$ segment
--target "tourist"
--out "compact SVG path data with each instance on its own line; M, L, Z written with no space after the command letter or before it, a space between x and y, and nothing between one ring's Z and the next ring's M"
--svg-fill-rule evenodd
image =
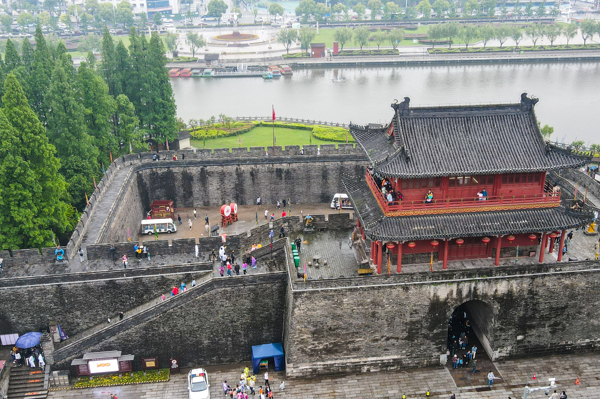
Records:
M568 399L567 395L565 391L563 391L559 398L562 399Z
M209 261L216 261L217 259L216 253L214 247L211 251L211 253L209 255Z
M119 319L120 321L123 320L124 316L124 315L123 311L119 311L118 314L119 315Z
M195 207L193 211L194 219L197 219L197 211Z
M299 236L298 236L294 242L295 242L296 246L298 252L300 252L300 249L302 242Z
M142 246L138 246L138 248L136 252L137 258L138 256L138 261L141 262L142 258Z
M280 391L284 391L285 387L285 383L283 380L280 385Z
M138 245L136 244L135 243L133 247L136 259L139 258L138 253Z
M468 344L468 339L466 335L465 335L462 340L463 340L463 349L466 349Z
M234 267L234 268L236 275L239 275L240 269L240 267L238 263L236 263Z
M252 268L256 268L256 259L253 255L251 258L251 260Z
M243 262L242 267L243 274L245 275L247 274L247 270L248 264L245 262Z
M456 399L456 398L455 394L451 394L451 395L450 399Z
M178 213L178 219L179 225L182 225L182 220L180 215Z
M179 290L175 285L172 290L172 296L174 296L178 295L179 291Z
M226 265L228 257L224 253L220 255L221 259L222 265Z
M472 375L474 375L476 371L477 367L477 363L475 359L474 358L472 365Z
M208 226L209 224L210 226L209 219L208 213L205 218L205 222Z
M164 294L161 295L161 300L164 301L166 300L164 299L166 299Z
M205 225L205 231L208 233L210 233L210 226L207 222Z
M156 154L153 154L153 158L152 156L153 161L157 161Z
M286 213L284 209L282 212L282 218L285 218L287 214Z
M467 354L466 353L463 355L462 362L463 367L468 367L469 362L469 358Z
M265 386L266 388L270 387L269 382L269 377L268 372L267 370L264 374Z
M144 245L142 249L142 258L146 258L147 259L149 258L148 249L146 245Z
M229 390L229 385L228 387L227 381L224 381L222 384L222 388L224 392L224 393L226 396Z
M283 224L280 228L279 238L285 237L285 231L283 226Z
M124 268L126 269L127 265L127 257L125 253L122 258Z
M269 235L270 242L273 243L274 239L274 233L273 229L271 229Z
M248 384L248 385L250 389L250 393L253 395L255 395L255 380L254 378L250 378Z
M112 243L111 246L109 250L111 255L111 259L114 263L115 261L115 257L116 249Z
M554 393L549 397L552 399L560 399L560 395L558 394L556 390L554 390Z
M481 191L483 196L483 200L486 201L488 196L488 194L486 188L484 187L482 191Z
M17 350L15 353L15 359L14 361L17 366L20 366L21 364L21 360L22 358L20 352Z
M183 292L186 286L187 285L183 282L181 282L180 286L180 290Z
M35 368L36 366L35 361L35 357L32 355L30 355L28 359L28 362L31 368Z
M428 190L428 192L425 199L425 203L429 204L433 203L433 194L431 190Z
M221 277L225 276L224 275L224 272L225 270L223 265L222 264L219 268L219 272Z
M191 220L192 219L188 219L189 230L191 231L192 229L192 224L193 224Z
M193 287L197 286L196 285L196 281L197 280L193 279L191 285Z
M45 368L45 361L42 354L41 353L38 356L38 360L39 366L43 371Z
M230 254L230 258L232 263L234 263L236 259L235 254L233 249Z
M195 257L198 258L199 256L199 248L198 244L195 244Z
M230 262L227 262L227 274L230 278L232 275L232 267Z
M393 201L393 197L391 192L388 192L387 197L387 199L388 203L392 203Z
M452 365L453 369L456 369L458 365L458 359L456 354L455 354L452 359Z
M84 253L82 249L81 250L81 246L78 251L78 252L80 259L81 264L84 260Z
M474 345L471 350L471 351L473 355L473 359L477 358L476 357L476 353L477 349L478 349L476 345Z
M492 371L491 370L488 374L488 386L491 386L494 380L496 379L500 379L500 377L496 377Z
M273 222L275 218L274 213L272 213L270 218L271 222Z
M277 201L276 205L278 210L279 208L280 210L281 205L279 201Z
M282 200L283 208L287 207L286 206L286 199L284 199Z

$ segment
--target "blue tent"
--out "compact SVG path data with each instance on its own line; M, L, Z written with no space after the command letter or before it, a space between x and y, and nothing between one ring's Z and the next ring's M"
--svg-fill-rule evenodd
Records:
M285 369L284 360L284 354L283 349L281 343L274 343L270 344L266 344L262 345L252 346L252 351L253 373L256 374L258 373L261 360L270 358L274 358L275 371L281 371Z

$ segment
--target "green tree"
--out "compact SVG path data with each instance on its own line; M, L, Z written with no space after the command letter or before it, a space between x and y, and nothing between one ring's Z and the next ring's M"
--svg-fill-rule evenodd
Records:
M456 2L451 2L450 5L450 7L448 15L451 19L453 19L457 18Z
M17 68L22 65L21 59L17 50L14 45L13 41L9 38L6 42L5 58L5 62L7 73L9 73Z
M387 2L383 8L383 18L386 19L391 19L392 14L396 14L400 12L400 8L396 3L389 1L391 2Z
M404 19L411 20L415 19L417 16L417 11L415 7L411 6L407 7L409 8L406 8L404 16Z
M537 16L542 17L543 17L547 14L545 2L542 2L538 7L536 12Z
M564 25L562 32L562 34L565 38L567 43L567 48L569 44L569 41L575 37L577 35L578 31L577 25L576 25L572 23Z
M533 4L531 0L530 0L525 7L525 15L528 17L532 17L534 13L533 6Z
M576 141L573 141L570 145L575 151L579 151L583 149L585 145L585 142L580 140Z
M23 12L17 16L17 23L21 28L23 32L27 26L27 25L34 23L34 19L33 15L28 12Z
M67 14L62 14L59 19L60 21L61 22L65 24L69 29L73 29L73 25L70 16Z
M84 7L86 11L87 12L94 16L98 14L99 10L99 4L98 0L86 0L85 3Z
M545 37L550 41L550 45L553 46L554 41L562 34L562 29L561 25L556 24L552 24L547 26L544 33L545 33Z
M28 72L31 72L33 61L34 50L31 44L27 38L24 38L22 42L22 49L21 47L22 55L22 62Z
M535 49L537 41L544 35L544 31L542 25L538 23L534 23L526 27L526 32L528 36L532 41L533 42L533 46Z
M85 193L93 191L92 177L99 171L97 159L98 151L93 145L92 138L86 132L86 127L84 117L84 107L77 97L76 92L70 81L69 75L58 62L52 74L52 81L48 93L48 102L52 111L48 116L47 124L48 128L48 135L52 144L56 147L57 155L61 162L60 171L69 184L68 191L76 208L81 211L86 207Z
M473 12L479 7L479 4L477 0L467 0L463 8L465 16L472 16Z
M423 19L429 19L431 15L431 5L429 1L427 0L421 0L418 4L417 6L417 10L422 14L423 14Z
M343 50L345 44L351 40L352 40L354 33L351 28L345 27L341 28L336 28L334 31L334 40L338 42L342 48L339 50Z
M500 47L504 46L503 45L508 39L512 34L512 28L506 25L502 24L497 28L495 29L496 33L496 35L495 39L497 39L500 43Z
M252 10L253 16L253 23L256 24L256 19L258 12L258 10L255 6Z
M313 29L305 28L304 27L300 29L299 34L299 38L301 45L301 49L306 51L308 54L308 49L310 48L310 44L316 35L316 31L312 30Z
M100 3L98 9L98 17L106 24L107 24L111 25L115 23L115 12L112 3Z
M465 44L465 48L468 48L469 43L471 43L474 39L478 37L479 33L479 30L477 26L468 24L467 25L463 25L460 29L459 33L459 37L463 40Z
M336 3L332 8L333 13L336 15L338 21L341 14L347 12L347 8L344 4L340 3Z
M3 29L6 33L11 33L12 31L12 27L11 27L13 20L13 18L9 15L1 15L0 18L0 24L2 25Z
M172 54L174 58L177 50L177 41L178 37L175 33L168 32L164 38L164 40L167 50L172 53Z
M163 24L162 18L162 14L158 12L154 14L153 18L153 22L157 28Z
M90 24L94 21L94 17L90 14L86 12L82 14L80 18L80 24L81 28L83 31L87 31L89 27Z
M113 79L117 84L116 89L119 89L114 93L110 91L110 84L109 87L109 93L114 97L119 95L128 93L129 82L127 81L129 72L132 68L132 64L129 55L128 50L120 39L115 48L114 57L114 63L115 69L113 73L114 79Z
M522 8L520 2L520 0L517 0L514 4L513 11L517 18L520 18L522 15Z
M116 22L122 24L124 28L128 28L132 26L134 21L134 16L131 4L127 1L123 0L117 5L116 10Z
M361 26L354 29L354 42L360 46L360 50L362 51L363 47L364 46L368 44L368 41L371 35L369 28L366 26Z
M432 7L436 14L438 19L444 18L443 17L443 13L447 11L450 7L450 3L448 1L444 0L437 0L433 3Z
M222 16L227 10L228 7L226 3L222 0L210 0L207 7L208 13L206 14L210 17L216 17L217 19L217 25L221 24L220 23L220 20Z
M297 34L297 30L294 29L282 28L277 35L277 41L282 44L283 44L285 48L287 53L289 54L289 49L292 45L297 39L298 35ZM335 37L335 32L334 35Z
M540 122L538 122L538 126L540 130L540 132L545 139L549 139L552 134L553 134L554 130L554 128L548 125L547 124L542 127Z
M452 42L454 37L456 37L459 33L459 26L457 22L449 22L451 23L446 23L443 25L445 34L445 37L447 37L449 41L449 48L451 48Z
M119 151L119 155L125 152L129 152L128 144L131 145L132 150L135 151L147 150L147 146L143 140L143 130L139 129L139 120L136 115L134 106L125 95L122 94L116 97L116 110L113 114L112 121L112 131L118 142L123 144L122 148Z
M379 30L373 34L373 38L375 43L377 46L378 50L380 49L380 45L387 41L387 34L385 31Z
M356 11L357 16L357 20L362 20L364 15L365 15L366 9L365 5L361 4L363 3L358 3L352 8L355 13Z
M404 39L403 31L400 29L395 28L391 30L390 30L388 34L388 39L394 50L398 49L397 48Z
M86 52L90 51L92 52L96 52L100 50L102 45L102 42L99 36L93 33L89 33L81 39L78 48L79 51Z
M50 15L47 11L43 11L37 15L37 23L43 26L47 26L50 25L50 19L51 19Z
M324 23L325 21L325 15L329 14L330 12L330 8L328 8L325 4L321 3L317 3L315 8L314 11L314 16L316 20L320 23Z
M379 14L383 5L381 1L382 0L369 0L367 4L367 6L371 12L371 20L375 20L377 15Z
M523 38L524 33L523 32L522 28L521 28L517 26L513 26L512 28L511 26L511 37L515 43L515 48L518 48L520 42Z
M143 12L138 14L140 21L139 25L142 30L144 30L147 28L148 24L148 17L146 12Z
M3 249L38 248L51 244L51 229L60 234L70 228L71 224L67 218L69 207L65 201L67 197L67 185L63 177L58 172L61 163L55 156L56 150L48 141L45 130L30 107L26 97L14 74L9 74L5 82L5 94L2 99L4 106L0 120L0 129L2 136L0 151L0 202L0 245Z
M580 24L581 35L584 42L584 46L586 46L586 42L594 36L598 29L598 26L595 20L591 19L587 19L583 20Z
M430 25L427 33L428 37L432 42L432 47L435 48L436 43L446 35L445 31L445 27L441 24L437 24L433 25Z
M100 66L101 75L108 86L110 95L115 96L122 93L121 88L121 80L120 76L123 71L117 71L116 61L115 46L112 38L106 25L103 30L101 49L102 62Z
M188 44L189 44L193 54L193 57L195 57L195 51L200 48L206 45L206 41L202 35L195 32L188 32L187 34L187 38Z
M303 0L299 3L298 7L294 10L297 16L302 16L301 20L304 24L308 22L308 18L314 13L316 6L316 2L313 0Z
M47 120L48 108L45 99L50 83L54 62L39 24L36 29L35 37L36 47L34 53L34 58L32 72L28 81L29 85L28 97L32 108L38 116L38 119L45 125Z
M268 8L268 11L270 15L275 17L275 23L277 20L277 15L283 16L284 12L284 7L277 3L271 3Z
M480 27L479 34L482 40L484 48L486 47L488 41L494 39L496 36L495 28L492 24L488 23Z

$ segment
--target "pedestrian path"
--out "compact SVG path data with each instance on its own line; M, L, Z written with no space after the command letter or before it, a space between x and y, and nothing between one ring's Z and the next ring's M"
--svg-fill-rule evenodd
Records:
M491 388L483 387L456 387L446 367L436 367L380 372L353 373L302 379L286 380L284 372L274 372L269 369L269 380L276 399L330 399L334 398L347 399L400 399L405 394L407 399L424 399L428 390L431 398L448 399L453 392L457 399L522 399L525 385L532 387L546 386L549 378L556 378L558 392L566 391L570 399L600 399L600 353L582 355L566 355L496 362L496 366L503 378L495 381ZM62 399L75 399L102 398L106 392L116 393L120 399L188 399L188 394L185 377L188 370L182 370L181 374L172 375L170 381L165 383L79 390L50 392L49 398ZM224 397L221 385L225 379L231 385L235 386L244 367L252 368L251 362L246 362L238 365L214 367L206 367L209 377L211 397L216 398ZM547 398L542 391L530 394L529 399ZM262 372L256 379L256 386L264 385ZM285 380L285 391L279 392L279 386ZM581 384L574 384L578 376Z

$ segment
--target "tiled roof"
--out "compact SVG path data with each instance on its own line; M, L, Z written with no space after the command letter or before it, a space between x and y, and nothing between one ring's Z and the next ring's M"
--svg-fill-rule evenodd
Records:
M539 232L565 229L577 227L590 223L593 219L593 214L586 212L577 212L569 210L562 206L552 208L503 211L476 212L418 216L390 217L385 216L378 205L365 181L358 181L351 179L343 179L343 183L365 230L365 234L372 239L380 240L399 241L473 237L479 237L487 235L500 235Z
M588 159L557 148L543 141L532 106L528 109L520 104L486 106L413 108L403 111L397 111L393 119L394 127L394 138L387 138L386 129L370 129L352 125L350 132L369 158L375 172L379 175L404 178L520 172L536 172L583 166Z

